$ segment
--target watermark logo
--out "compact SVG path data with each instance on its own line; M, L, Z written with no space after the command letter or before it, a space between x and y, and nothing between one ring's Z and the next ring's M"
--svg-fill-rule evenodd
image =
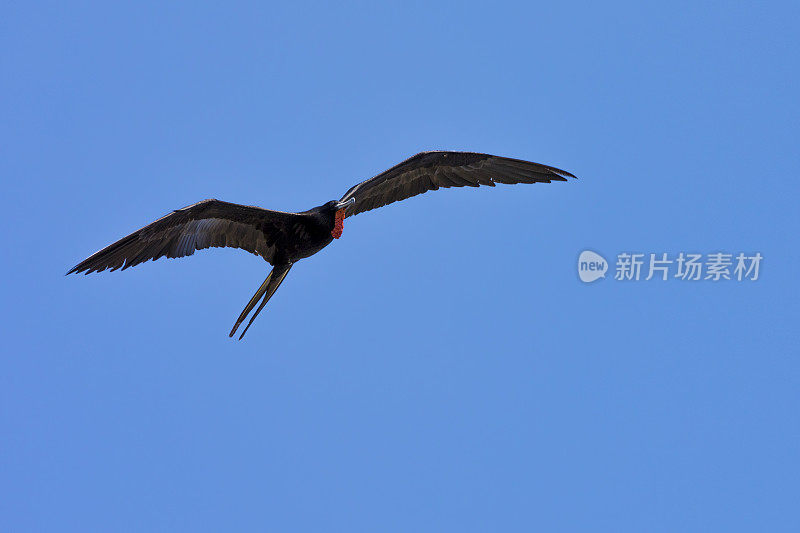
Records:
M584 250L580 255L578 261L578 275L582 282L589 283L605 277L608 268L608 263L603 257L595 252L588 250Z
M758 252L747 254L743 252L736 253L716 252L706 254L682 252L675 254L623 252L617 253L613 276L614 281L666 281L674 278L685 282L706 281L716 282L725 281L755 281L759 279L763 256ZM606 260L595 252L586 250L580 253L578 264L578 273L581 281L588 283L604 278L610 267Z

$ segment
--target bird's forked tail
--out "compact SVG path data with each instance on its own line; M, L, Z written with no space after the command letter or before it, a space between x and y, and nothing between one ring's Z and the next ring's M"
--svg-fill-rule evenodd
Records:
M240 341L255 319L278 288L292 267L292 263L275 265L270 273L250 300L240 315L228 336L233 337L238 328L253 308L263 296L263 300L253 315L239 338Z

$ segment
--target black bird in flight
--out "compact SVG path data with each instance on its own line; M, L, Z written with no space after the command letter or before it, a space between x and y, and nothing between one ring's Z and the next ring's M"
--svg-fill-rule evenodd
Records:
M304 212L294 213L275 211L210 199L176 210L97 252L71 269L67 274L123 269L165 256L171 258L188 256L199 250L211 247L229 247L242 249L261 257L274 267L245 307L230 332L231 338L255 305L261 302L239 338L241 339L297 261L315 254L342 235L344 218L433 190L452 187L526 183L548 183L576 177L570 173L550 166L521 160L470 152L430 151L420 153L377 175L352 187L339 201L333 200Z

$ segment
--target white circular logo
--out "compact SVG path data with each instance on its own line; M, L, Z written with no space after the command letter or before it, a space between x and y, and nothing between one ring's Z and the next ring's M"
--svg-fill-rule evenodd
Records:
M601 278L604 278L608 268L608 263L602 256L592 251L586 250L580 253L578 261L578 275L582 282L589 283Z

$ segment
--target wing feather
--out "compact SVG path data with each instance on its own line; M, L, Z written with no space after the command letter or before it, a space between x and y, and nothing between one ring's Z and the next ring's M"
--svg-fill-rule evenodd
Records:
M259 256L271 263L275 253L275 242L297 222L298 215L209 199L174 211L97 252L71 269L67 274L83 272L87 273L128 268L149 260L155 260L161 257L175 258L192 255L195 251L211 247L229 247L242 249Z
M509 184L524 183L549 183L553 181L565 181L576 176L568 172L554 167L521 160L471 152L433 151L419 153L378 175L353 186L342 198L342 202L355 197L355 204L347 210L347 217L433 190L443 188L468 186L475 187L482 185L493 186L497 183Z

